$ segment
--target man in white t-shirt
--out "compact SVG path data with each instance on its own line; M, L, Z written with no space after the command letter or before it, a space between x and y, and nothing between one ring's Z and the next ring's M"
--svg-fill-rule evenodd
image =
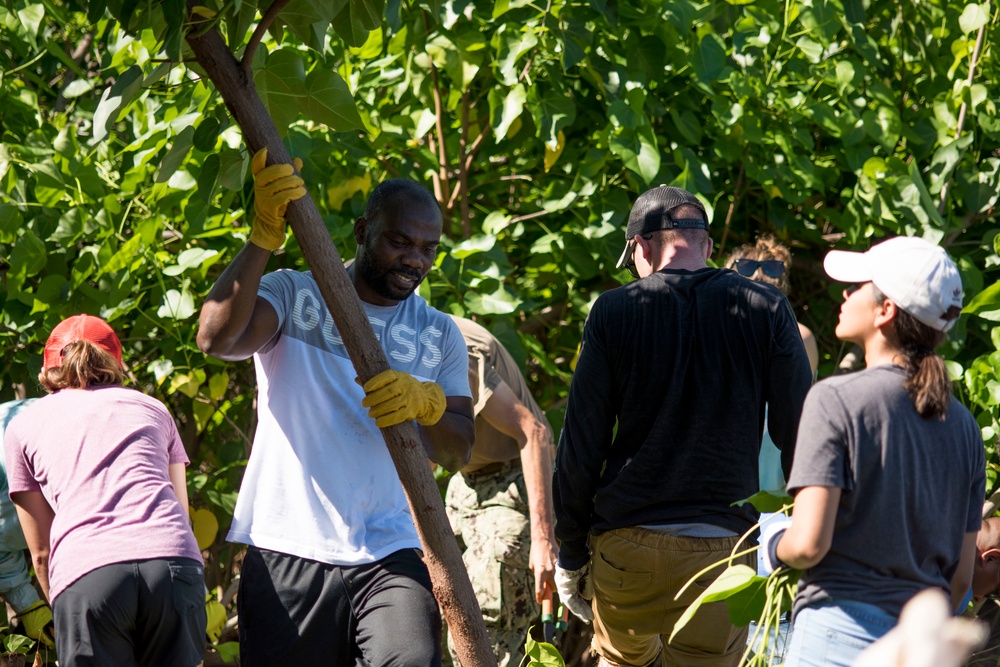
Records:
M304 195L303 181L289 164L266 166L266 151L253 157L256 217L249 242L219 278L202 307L198 343L202 351L227 360L254 359L258 382L258 425L228 540L249 545L242 569L238 601L241 665L440 665L440 619L406 499L379 428L415 419L429 458L453 471L467 463L475 433L464 340L451 320L413 293L433 265L443 223L439 206L427 188L407 179L393 179L377 185L354 229L359 251L349 274L392 370L380 374L361 387L355 381L356 373L311 273L285 270L263 275L270 253L284 242L286 204Z

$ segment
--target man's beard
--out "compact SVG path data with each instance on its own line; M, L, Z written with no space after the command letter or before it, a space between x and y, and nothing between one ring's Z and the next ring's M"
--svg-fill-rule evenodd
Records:
M416 289L424 277L418 270L401 265L391 266L387 263L381 262L375 257L375 253L366 249L358 260L357 269L364 280L380 297L395 301L402 301L409 297ZM391 273L399 273L416 279L409 288L399 288L391 284L389 280Z

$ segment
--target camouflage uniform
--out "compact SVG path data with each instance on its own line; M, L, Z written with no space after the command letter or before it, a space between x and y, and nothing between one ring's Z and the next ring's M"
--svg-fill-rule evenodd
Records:
M530 525L525 484L519 461L502 464L496 471L455 474L450 481L446 497L447 514L455 533L463 540L466 547L463 556L500 667L517 667L523 658L525 641L530 627L537 622L539 612L534 593L534 576L529 567L530 545ZM455 664L459 664L449 634L449 649Z

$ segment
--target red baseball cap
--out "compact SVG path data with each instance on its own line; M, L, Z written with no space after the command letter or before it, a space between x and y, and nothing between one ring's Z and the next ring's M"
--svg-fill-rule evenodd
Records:
M85 340L110 353L122 365L122 347L117 335L107 322L100 318L85 314L80 314L68 318L59 323L52 331L46 343L43 360L43 371L61 366L62 362L62 351L66 346L78 341Z

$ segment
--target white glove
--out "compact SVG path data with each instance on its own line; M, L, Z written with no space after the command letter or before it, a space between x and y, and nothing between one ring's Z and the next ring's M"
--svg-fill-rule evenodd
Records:
M589 562L578 570L568 571L557 565L555 571L555 581L560 600L570 611L587 623L593 622L594 616L590 602L593 597L593 590L591 578L591 567Z
M763 527L760 540L760 548L764 573L769 575L779 567L786 566L777 558L776 551L777 545L781 538L793 521L790 517L774 517L766 522Z

